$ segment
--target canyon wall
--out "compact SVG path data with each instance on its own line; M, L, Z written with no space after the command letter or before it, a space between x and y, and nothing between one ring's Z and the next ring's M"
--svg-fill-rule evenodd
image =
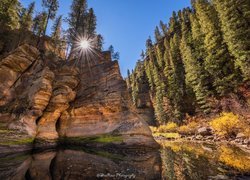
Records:
M14 50L9 52L1 53L0 59L0 152L8 152L9 147L18 150L22 150L29 149L33 147L44 147L61 143L86 144L110 144L129 147L141 146L150 147L158 147L152 136L151 132L147 124L140 115L134 109L130 100L126 85L119 71L119 66L117 61L111 61L110 53L106 52L100 53L97 57L93 55L91 59L87 58L83 58L80 64L73 60L68 62L50 49L37 49L33 44L23 44Z

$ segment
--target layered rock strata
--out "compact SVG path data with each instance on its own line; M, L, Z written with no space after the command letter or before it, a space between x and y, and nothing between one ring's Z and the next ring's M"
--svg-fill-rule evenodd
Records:
M140 115L133 110L127 90L125 82L121 76L118 63L117 61L111 61L110 52L105 52L97 56L93 56L92 59L83 59L79 66L74 59L67 62L50 51L40 51L33 46L25 44L19 47L15 50L1 57L0 63L0 152L8 151L8 148L25 145L23 149L27 148L27 143L31 149L34 141L41 146L45 146L49 143L56 144L60 141L64 143L67 142L73 142L83 144L89 143L110 144L121 145L131 147L137 146L158 147L152 136L149 128Z

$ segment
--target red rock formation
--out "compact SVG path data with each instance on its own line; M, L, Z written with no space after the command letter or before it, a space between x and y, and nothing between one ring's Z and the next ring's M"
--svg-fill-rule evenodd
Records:
M141 146L156 147L157 143L153 139L149 127L137 113L133 111L127 90L125 82L121 76L118 63L117 61L111 61L109 53L105 52L102 58L98 56L93 58L91 63L82 63L84 66L75 65L75 61L66 62L49 50L41 53L34 47L30 45L22 45L0 60L0 117L11 117L0 119L0 136L3 137L0 141L0 146L8 147L17 144L23 144L30 143L34 139L38 142L46 142L53 143L63 139L74 138L84 143L86 138L95 137L107 137L120 139L112 144L128 146Z

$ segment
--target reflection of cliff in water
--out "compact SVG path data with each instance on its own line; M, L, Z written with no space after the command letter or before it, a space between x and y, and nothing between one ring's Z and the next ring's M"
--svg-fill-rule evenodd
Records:
M149 179L161 179L161 161L159 152L150 152L140 151L126 152L126 150L118 153L95 150L90 152L75 150L61 150L57 151L49 151L32 154L9 156L1 159L0 172L0 180L11 179L40 179L44 180L51 179L86 179L100 177L112 177L124 179L125 176L130 177L136 177L136 179L143 179L146 177Z
M80 147L74 148L56 150L52 151L35 152L31 154L20 154L10 155L6 157L0 157L0 180L17 179L47 180L52 179L59 180L95 179L121 179L129 178L133 179L166 180L206 180L221 179L250 180L250 155L248 152L236 147L222 144L204 144L179 142L163 142L161 152L157 151L148 151L136 149L131 150L125 149L116 150L116 148L104 150L103 149L80 149Z

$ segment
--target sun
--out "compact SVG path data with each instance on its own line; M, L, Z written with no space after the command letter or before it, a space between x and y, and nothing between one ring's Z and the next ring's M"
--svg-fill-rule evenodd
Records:
M88 49L90 46L90 44L88 40L81 40L80 43L80 47L83 49Z

